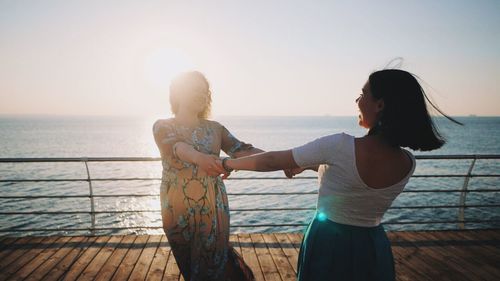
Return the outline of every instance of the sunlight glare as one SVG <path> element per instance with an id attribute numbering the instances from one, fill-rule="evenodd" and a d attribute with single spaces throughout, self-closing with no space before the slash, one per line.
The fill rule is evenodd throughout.
<path id="1" fill-rule="evenodd" d="M 188 55 L 180 49 L 168 48 L 161 48 L 152 52 L 145 57 L 144 72 L 145 78 L 150 85 L 161 90 L 167 90 L 170 82 L 175 76 L 181 72 L 195 69 L 194 68 L 194 64 Z"/>

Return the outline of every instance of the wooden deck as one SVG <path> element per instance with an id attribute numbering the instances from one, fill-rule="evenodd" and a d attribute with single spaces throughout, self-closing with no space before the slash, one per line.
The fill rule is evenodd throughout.
<path id="1" fill-rule="evenodd" d="M 124 236 L 76 236 L 26 237 L 20 238 L 0 237 L 0 280 L 183 280 L 180 276 L 175 260 L 170 252 L 168 243 L 164 235 L 128 235 Z M 392 242 L 398 280 L 500 280 L 500 230 L 467 230 L 465 231 L 393 232 L 387 233 Z M 297 257 L 302 235 L 294 233 L 272 233 L 268 234 L 239 234 L 231 236 L 231 241 L 253 270 L 258 280 L 295 280 Z"/>

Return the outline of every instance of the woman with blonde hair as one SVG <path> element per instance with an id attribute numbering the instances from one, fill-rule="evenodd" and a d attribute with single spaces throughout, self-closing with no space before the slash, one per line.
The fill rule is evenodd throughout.
<path id="1" fill-rule="evenodd" d="M 211 94 L 208 81 L 202 73 L 195 71 L 183 73 L 173 80 L 170 86 L 170 99 L 171 109 L 175 117 L 167 119 L 158 119 L 153 126 L 153 134 L 161 155 L 163 168 L 160 194 L 162 221 L 164 230 L 181 273 L 186 281 L 205 280 L 255 280 L 252 271 L 229 243 L 229 210 L 226 190 L 220 175 L 226 172 L 216 164 L 221 150 L 230 156 L 235 158 L 254 154 L 263 151 L 235 138 L 223 125 L 215 121 L 208 120 L 211 106 Z"/>

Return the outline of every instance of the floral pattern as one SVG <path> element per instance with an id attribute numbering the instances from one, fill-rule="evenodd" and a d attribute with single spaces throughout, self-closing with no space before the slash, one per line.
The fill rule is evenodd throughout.
<path id="1" fill-rule="evenodd" d="M 221 149 L 231 156 L 238 151 L 252 148 L 251 144 L 241 142 L 228 131 L 224 126 L 217 122 L 208 120 L 201 120 L 198 126 L 191 128 L 180 125 L 173 119 L 158 119 L 153 126 L 153 134 L 162 156 L 162 179 L 160 187 L 160 197 L 163 228 L 171 246 L 172 252 L 183 276 L 186 281 L 205 280 L 254 280 L 253 273 L 240 256 L 229 243 L 229 223 L 230 219 L 228 201 L 225 186 L 220 176 L 210 176 L 193 164 L 181 160 L 173 153 L 172 148 L 175 143 L 180 141 L 190 144 L 197 150 L 203 153 L 219 156 Z"/>

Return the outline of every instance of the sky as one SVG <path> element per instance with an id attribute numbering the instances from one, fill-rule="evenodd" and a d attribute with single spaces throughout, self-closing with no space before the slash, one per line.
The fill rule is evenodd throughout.
<path id="1" fill-rule="evenodd" d="M 400 68 L 418 75 L 431 99 L 447 114 L 455 116 L 474 114 L 480 116 L 500 116 L 500 1 L 271 1 L 69 1 L 47 1 L 0 0 L 0 114 L 101 115 L 171 116 L 167 89 L 171 78 L 181 71 L 198 70 L 204 73 L 210 82 L 213 95 L 213 115 L 303 116 L 308 115 L 354 116 L 358 114 L 354 101 L 371 72 L 398 64 L 389 62 L 396 58 L 403 58 Z"/>

